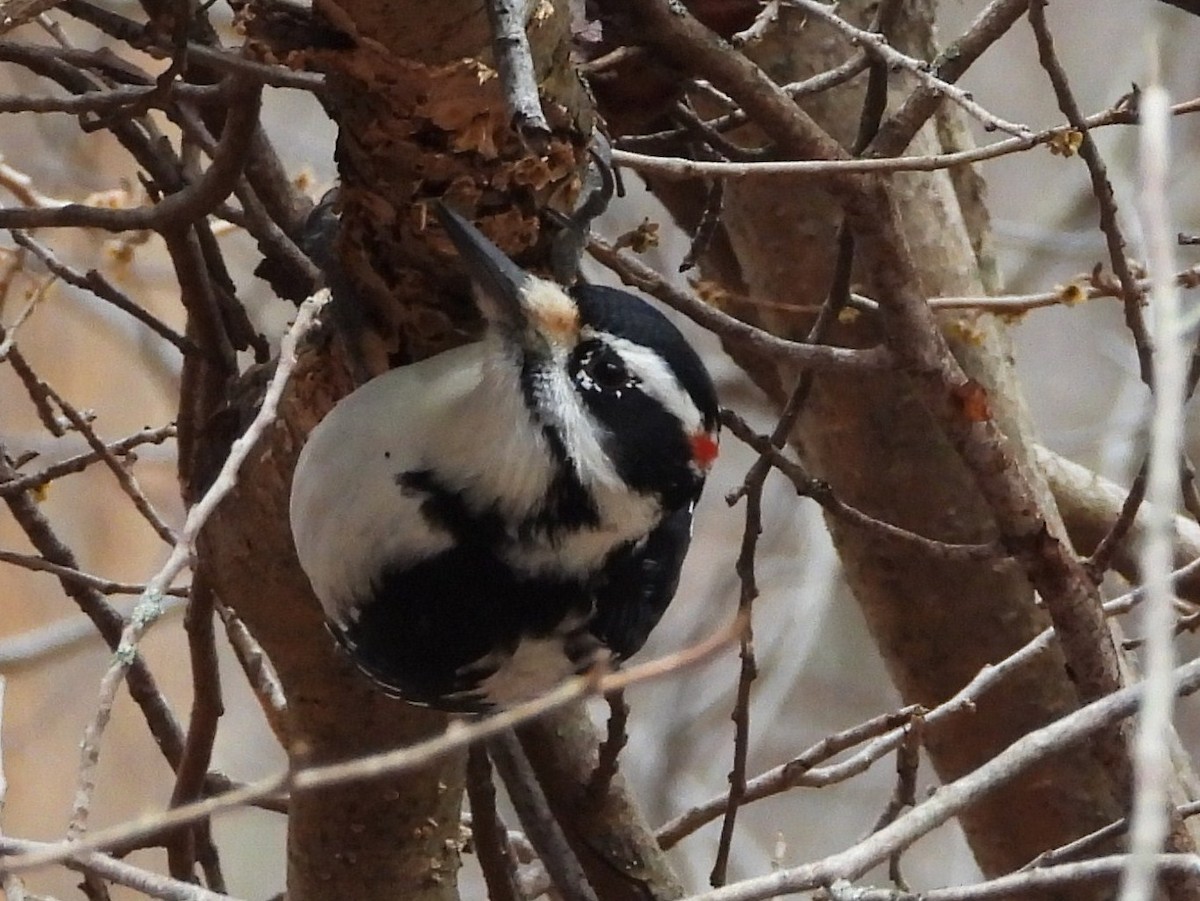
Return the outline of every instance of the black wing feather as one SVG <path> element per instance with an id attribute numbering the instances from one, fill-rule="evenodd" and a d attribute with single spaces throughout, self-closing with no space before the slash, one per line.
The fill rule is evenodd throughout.
<path id="1" fill-rule="evenodd" d="M 682 564 L 690 543 L 693 504 L 669 514 L 642 542 L 623 546 L 610 557 L 600 575 L 596 590 L 596 611 L 590 630 L 621 659 L 628 658 L 640 649 L 663 614 L 677 590 Z"/>

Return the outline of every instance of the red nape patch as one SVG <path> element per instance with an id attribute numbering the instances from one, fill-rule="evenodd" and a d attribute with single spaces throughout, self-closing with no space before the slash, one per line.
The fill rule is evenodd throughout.
<path id="1" fill-rule="evenodd" d="M 693 458 L 696 464 L 703 470 L 708 470 L 717 457 L 719 452 L 718 444 L 713 436 L 705 432 L 697 432 L 690 436 Z"/>

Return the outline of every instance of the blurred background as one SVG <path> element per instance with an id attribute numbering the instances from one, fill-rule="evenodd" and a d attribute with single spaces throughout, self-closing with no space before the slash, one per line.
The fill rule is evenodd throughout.
<path id="1" fill-rule="evenodd" d="M 827 734 L 900 706 L 853 601 L 847 595 L 815 504 L 797 501 L 787 482 L 772 475 L 767 490 L 754 628 L 760 669 L 752 707 L 751 775 L 784 762 Z M 11 837 L 60 839 L 71 809 L 80 740 L 110 656 L 94 637 L 31 657 L 28 647 L 82 620 L 53 577 L 0 563 L 0 670 L 7 682 L 2 745 L 8 788 L 1 826 Z M 1013 325 L 1018 370 L 1044 444 L 1124 483 L 1139 459 L 1146 399 L 1117 300 L 1030 312 Z M 95 412 L 95 430 L 107 441 L 171 421 L 180 361 L 175 350 L 125 315 L 59 283 L 51 287 L 16 333 L 19 347 L 36 371 L 78 408 Z M 630 742 L 621 762 L 654 825 L 724 790 L 732 754 L 732 710 L 739 663 L 733 650 L 679 677 L 631 689 Z M 1106 258 L 1085 166 L 1042 149 L 983 163 L 1005 292 L 1042 291 L 1066 283 Z M 1108 108 L 1135 83 L 1145 83 L 1156 46 L 1163 80 L 1177 101 L 1200 97 L 1200 19 L 1150 0 L 1055 0 L 1049 11 L 1060 53 L 1085 113 Z M 850 845 L 869 830 L 891 796 L 895 762 L 889 758 L 839 787 L 796 790 L 742 809 L 729 880 L 818 857 Z M 740 482 L 754 457 L 727 439 L 698 515 L 696 539 L 679 596 L 638 660 L 680 648 L 708 634 L 728 619 L 737 602 L 736 557 L 744 513 L 723 500 Z M 136 173 L 105 133 L 84 134 L 70 115 L 0 116 L 0 205 L 23 173 L 43 195 L 80 201 L 93 192 L 139 200 Z M 50 485 L 40 508 L 79 557 L 80 568 L 115 580 L 142 583 L 159 569 L 169 549 L 134 511 L 108 471 L 100 465 Z M 161 809 L 170 795 L 170 774 L 125 692 L 102 749 L 95 828 Z M 173 273 L 156 237 L 140 243 L 46 230 L 37 237 L 78 269 L 97 268 L 168 323 L 182 327 Z M 1022 21 L 974 66 L 962 84 L 999 116 L 1038 128 L 1060 123 L 1028 26 Z M 218 817 L 213 827 L 232 894 L 256 900 L 283 889 L 284 819 L 268 812 L 242 811 Z M 333 129 L 314 101 L 301 93 L 267 89 L 263 120 L 290 170 L 317 197 L 333 183 Z M 285 761 L 231 656 L 225 654 L 225 706 L 213 765 L 240 781 L 279 771 Z M 40 466 L 86 449 L 79 435 L 50 439 L 10 366 L 0 366 L 0 438 L 10 455 L 37 452 Z M 142 647 L 178 717 L 187 718 L 191 680 L 178 610 L 153 628 Z M 974 865 L 955 827 L 944 827 L 904 856 L 904 873 L 915 889 L 972 877 Z M 232 228 L 221 237 L 234 279 L 263 332 L 276 339 L 293 311 L 250 274 L 257 260 L 251 241 Z M 1132 256 L 1138 257 L 1136 130 L 1113 126 L 1095 133 L 1116 188 Z M 1179 232 L 1200 232 L 1200 169 L 1193 165 L 1200 125 L 1192 116 L 1175 121 L 1174 211 Z M 135 476 L 153 504 L 172 525 L 181 522 L 172 443 L 138 448 Z M 760 395 L 705 335 L 698 335 L 724 401 L 764 426 L 770 421 Z M 690 889 L 706 887 L 720 821 L 683 840 L 671 854 Z M 629 176 L 630 196 L 616 203 L 601 227 L 615 235 L 649 217 L 665 223 L 665 216 Z M 983 0 L 949 0 L 941 6 L 941 36 L 950 41 L 980 12 Z M 70 874 L 47 871 L 28 875 L 28 888 L 62 898 L 80 897 Z M 15 67 L 0 67 L 0 94 L 40 94 L 47 87 Z M 674 273 L 687 242 L 666 229 L 651 263 Z M 0 548 L 29 553 L 29 546 L 6 510 L 0 513 Z M 9 326 L 24 306 L 24 291 L 14 291 L 0 319 Z M 1189 746 L 1195 746 L 1196 720 L 1184 708 L 1180 727 Z M 68 34 L 79 46 L 97 46 L 98 35 L 81 28 Z M 26 26 L 11 36 L 28 42 L 50 39 L 37 27 Z M 160 852 L 136 852 L 131 859 L 162 868 Z M 462 896 L 482 898 L 482 888 L 467 874 Z M 1180 267 L 1196 262 L 1195 248 L 1181 248 Z"/>

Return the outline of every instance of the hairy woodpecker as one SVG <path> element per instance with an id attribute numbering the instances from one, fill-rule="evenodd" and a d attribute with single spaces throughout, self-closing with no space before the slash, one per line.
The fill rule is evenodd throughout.
<path id="1" fill-rule="evenodd" d="M 718 410 L 714 387 L 697 354 L 668 320 L 637 296 L 607 287 L 580 285 L 570 290 L 521 270 L 464 218 L 439 205 L 438 218 L 460 255 L 487 326 L 482 340 L 379 375 L 339 402 L 311 434 L 297 464 L 291 494 L 291 524 L 298 555 L 335 634 L 360 668 L 387 690 L 411 702 L 457 711 L 486 711 L 528 699 L 604 659 L 614 664 L 638 651 L 674 595 L 690 538 L 694 506 L 717 450 Z"/>

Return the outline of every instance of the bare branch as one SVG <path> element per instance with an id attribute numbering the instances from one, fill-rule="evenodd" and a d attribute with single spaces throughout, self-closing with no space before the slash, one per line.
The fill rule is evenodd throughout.
<path id="1" fill-rule="evenodd" d="M 884 889 L 862 889 L 839 882 L 831 886 L 831 897 L 837 901 L 962 901 L 989 901 L 1039 893 L 1085 888 L 1095 883 L 1115 883 L 1129 862 L 1127 855 L 1113 855 L 1079 862 L 1062 864 L 1010 874 L 971 885 L 928 890 L 914 893 Z M 1195 855 L 1179 854 L 1162 854 L 1155 857 L 1156 865 L 1165 873 L 1183 876 L 1200 874 L 1200 864 Z"/>
<path id="2" fill-rule="evenodd" d="M 537 851 L 555 886 L 566 901 L 598 901 L 595 891 L 589 883 L 580 863 L 548 805 L 544 794 L 515 733 L 509 730 L 487 740 L 488 753 L 502 777 L 510 799 L 525 833 Z"/>
<path id="3" fill-rule="evenodd" d="M 489 901 L 519 901 L 521 895 L 516 883 L 516 862 L 512 854 L 505 830 L 496 810 L 496 800 L 491 767 L 483 745 L 474 745 L 469 749 L 467 768 L 467 792 L 470 803 L 470 827 L 474 846 L 487 887 Z"/>
<path id="4" fill-rule="evenodd" d="M 34 571 L 46 572 L 64 580 L 68 580 L 91 588 L 103 594 L 144 594 L 146 585 L 115 581 L 60 565 L 41 557 L 0 550 L 0 561 Z M 175 597 L 184 598 L 188 596 L 188 589 L 184 587 L 170 588 L 165 594 Z"/>
<path id="5" fill-rule="evenodd" d="M 929 65 L 930 72 L 945 83 L 955 83 L 989 47 L 1009 30 L 1027 9 L 1028 0 L 992 0 L 959 38 L 944 47 Z M 883 157 L 896 157 L 907 147 L 924 123 L 934 114 L 942 100 L 941 94 L 933 86 L 922 86 L 907 97 L 899 109 L 882 124 L 868 151 L 868 156 Z"/>
<path id="6" fill-rule="evenodd" d="M 1039 59 L 1051 82 L 1061 111 L 1082 137 L 1078 152 L 1087 166 L 1100 213 L 1100 228 L 1105 237 L 1112 269 L 1121 283 L 1127 325 L 1135 340 L 1143 382 L 1152 387 L 1152 348 L 1142 312 L 1143 294 L 1136 282 L 1125 256 L 1125 241 L 1118 219 L 1117 205 L 1106 167 L 1075 98 L 1066 74 L 1057 57 L 1052 36 L 1045 19 L 1045 0 L 1029 0 L 1029 20 L 1037 42 Z"/>
<path id="7" fill-rule="evenodd" d="M 245 56 L 241 53 L 197 42 L 187 42 L 186 47 L 187 56 L 193 61 L 231 75 L 239 75 L 261 85 L 283 88 L 290 88 L 319 93 L 325 90 L 325 76 L 297 71 L 286 66 L 261 63 Z M 81 0 L 64 0 L 58 4 L 62 11 L 92 25 L 108 35 L 160 59 L 172 56 L 176 48 L 161 40 L 154 30 L 114 12 Z"/>
<path id="8" fill-rule="evenodd" d="M 225 628 L 226 636 L 275 736 L 282 746 L 288 746 L 286 725 L 287 703 L 285 693 L 275 670 L 265 652 L 235 612 L 219 603 L 216 608 Z"/>
<path id="9" fill-rule="evenodd" d="M 953 544 L 928 538 L 870 516 L 846 504 L 835 496 L 828 485 L 810 476 L 799 462 L 788 457 L 765 436 L 758 435 L 733 410 L 722 410 L 722 423 L 737 437 L 760 454 L 793 483 L 798 496 L 809 497 L 815 501 L 829 514 L 889 538 L 905 541 L 934 557 L 997 562 L 1011 557 L 999 542 L 976 544 Z"/>
<path id="10" fill-rule="evenodd" d="M 102 459 L 101 453 L 90 451 L 48 466 L 42 470 L 26 475 L 16 475 L 12 479 L 0 481 L 0 497 L 14 496 L 27 491 L 35 491 L 55 480 L 67 475 L 81 472 Z M 159 444 L 175 436 L 176 430 L 173 424 L 156 428 L 149 428 L 133 434 L 126 438 L 104 445 L 109 455 L 121 458 L 137 447 L 146 444 Z"/>
<path id="11" fill-rule="evenodd" d="M 209 167 L 200 179 L 153 205 L 134 208 L 118 208 L 96 207 L 72 203 L 55 208 L 0 208 L 0 228 L 83 227 L 116 232 L 142 230 L 160 231 L 175 228 L 208 215 L 232 192 L 246 159 L 246 146 L 258 125 L 258 117 L 262 87 L 243 75 L 232 75 L 229 89 L 231 97 L 220 143 Z"/>
<path id="12" fill-rule="evenodd" d="M 671 285 L 654 270 L 632 256 L 593 236 L 588 242 L 588 249 L 592 256 L 616 273 L 626 283 L 645 291 L 719 336 L 743 342 L 754 351 L 770 358 L 816 369 L 831 369 L 845 366 L 881 369 L 892 366 L 891 355 L 882 347 L 861 350 L 789 341 L 741 321 Z"/>
<path id="13" fill-rule="evenodd" d="M 1172 827 L 1168 813 L 1174 702 L 1171 674 L 1175 663 L 1174 609 L 1176 601 L 1171 574 L 1174 551 L 1173 528 L 1179 488 L 1179 461 L 1183 448 L 1183 418 L 1188 364 L 1184 325 L 1173 277 L 1175 269 L 1172 224 L 1167 196 L 1169 101 L 1162 86 L 1152 82 L 1141 94 L 1142 223 L 1147 245 L 1154 317 L 1153 366 L 1154 404 L 1146 482 L 1146 533 L 1141 552 L 1146 590 L 1144 680 L 1146 695 L 1132 748 L 1136 791 L 1130 819 L 1130 862 L 1123 879 L 1120 901 L 1148 901 L 1155 894 L 1158 855 Z M 1031 10 L 1040 8 L 1040 0 L 1033 0 Z"/>
<path id="14" fill-rule="evenodd" d="M 837 179 L 848 175 L 908 171 L 932 171 L 984 161 L 1028 150 L 1039 145 L 1055 145 L 1078 131 L 1073 125 L 1061 125 L 1039 131 L 1027 138 L 1010 138 L 979 148 L 949 153 L 907 157 L 844 159 L 809 158 L 764 162 L 699 161 L 677 157 L 653 156 L 622 150 L 613 150 L 613 162 L 618 165 L 671 180 L 711 177 L 735 179 L 772 174 Z M 1137 123 L 1136 113 L 1123 103 L 1083 120 L 1089 129 L 1108 125 Z M 1186 115 L 1200 111 L 1200 98 L 1174 105 L 1172 115 Z"/>
<path id="15" fill-rule="evenodd" d="M 74 430 L 84 437 L 94 454 L 103 462 L 113 475 L 121 489 L 130 499 L 137 510 L 164 542 L 173 545 L 176 540 L 175 534 L 150 503 L 131 472 L 109 452 L 107 447 L 91 426 L 89 420 L 53 389 L 49 384 L 42 381 L 40 387 L 42 392 L 63 414 Z"/>
<path id="16" fill-rule="evenodd" d="M 588 784 L 588 793 L 597 796 L 607 792 L 619 768 L 619 757 L 628 740 L 626 728 L 630 709 L 622 691 L 609 693 L 607 699 L 610 711 L 606 729 L 606 737 L 599 749 L 597 764 Z"/>
<path id="17" fill-rule="evenodd" d="M 704 660 L 738 638 L 745 622 L 737 617 L 730 624 L 692 647 L 610 674 L 579 676 L 566 681 L 552 692 L 469 724 L 453 720 L 443 733 L 413 745 L 344 762 L 285 772 L 230 790 L 226 793 L 164 812 L 157 816 L 94 832 L 75 841 L 61 842 L 0 860 L 0 871 L 18 872 L 62 862 L 82 852 L 127 845 L 170 828 L 190 823 L 288 792 L 314 791 L 322 787 L 415 770 L 443 757 L 596 694 L 602 694 L 641 682 L 676 674 Z"/>
<path id="18" fill-rule="evenodd" d="M 748 781 L 742 801 L 748 803 L 798 787 L 822 787 L 836 783 L 864 771 L 874 762 L 898 747 L 903 737 L 902 726 L 920 711 L 914 706 L 872 718 L 863 723 L 826 737 L 790 761 Z M 728 792 L 693 808 L 662 825 L 656 833 L 660 846 L 666 850 L 720 815 L 726 808 Z M 819 767 L 821 763 L 865 741 L 880 737 L 866 752 L 856 756 L 849 766 L 842 764 Z"/>
<path id="19" fill-rule="evenodd" d="M 696 895 L 691 901 L 757 901 L 793 892 L 806 891 L 841 880 L 853 880 L 953 817 L 983 794 L 991 792 L 1050 755 L 1094 736 L 1136 712 L 1145 691 L 1141 685 L 1125 688 L 1093 702 L 1051 724 L 1022 737 L 973 772 L 941 787 L 938 792 L 869 838 L 848 849 L 813 862 L 748 879 L 731 886 Z M 1200 661 L 1192 661 L 1174 671 L 1176 694 L 1190 694 L 1200 689 Z M 1196 855 L 1185 855 L 1194 867 Z"/>
<path id="20" fill-rule="evenodd" d="M 137 304 L 123 292 L 118 289 L 96 269 L 91 269 L 84 273 L 79 272 L 59 260 L 52 250 L 22 231 L 13 229 L 11 233 L 14 241 L 20 246 L 24 247 L 40 259 L 50 271 L 67 283 L 88 291 L 100 299 L 107 302 L 132 316 L 179 349 L 182 353 L 199 352 L 195 344 Z"/>
<path id="21" fill-rule="evenodd" d="M 141 709 L 149 727 L 164 756 L 172 766 L 176 766 L 182 754 L 183 733 L 168 704 L 158 689 L 153 677 L 140 654 L 135 651 L 128 659 L 130 694 Z M 3 498 L 14 518 L 37 551 L 49 562 L 73 571 L 79 571 L 80 567 L 73 552 L 60 540 L 28 491 Z M 108 645 L 115 651 L 120 645 L 124 619 L 95 589 L 71 580 L 60 578 L 64 591 L 92 621 Z M 16 476 L 0 447 L 0 485 Z"/>
<path id="22" fill-rule="evenodd" d="M 788 0 L 789 4 L 817 17 L 845 35 L 868 52 L 879 57 L 891 67 L 903 68 L 911 73 L 923 84 L 959 105 L 970 115 L 982 123 L 986 131 L 1000 130 L 1021 138 L 1030 138 L 1032 134 L 1027 126 L 1011 123 L 991 113 L 972 99 L 968 93 L 943 80 L 930 72 L 928 64 L 900 52 L 893 48 L 882 35 L 858 28 L 833 13 L 829 7 L 814 0 Z"/>
<path id="23" fill-rule="evenodd" d="M 514 129 L 530 140 L 544 140 L 550 135 L 550 128 L 542 110 L 530 47 L 525 28 L 526 0 L 486 0 L 485 4 L 492 30 L 492 39 L 497 68 L 512 118 Z"/>
<path id="24" fill-rule="evenodd" d="M 163 876 L 94 851 L 81 851 L 76 854 L 64 856 L 62 863 L 69 868 L 85 874 L 92 874 L 121 885 L 127 886 L 154 898 L 170 901 L 238 901 L 230 896 L 211 891 L 196 885 Z M 56 846 L 46 843 L 0 837 L 0 854 L 13 855 L 26 855 L 39 853 Z"/>

